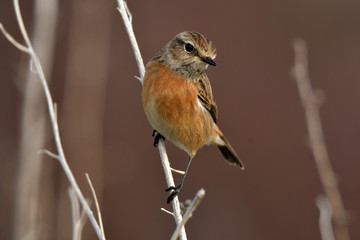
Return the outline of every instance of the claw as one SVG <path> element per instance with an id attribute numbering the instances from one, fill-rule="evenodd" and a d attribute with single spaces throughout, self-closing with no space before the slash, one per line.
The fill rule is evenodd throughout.
<path id="1" fill-rule="evenodd" d="M 180 192 L 182 188 L 182 184 L 180 184 L 180 185 L 176 187 L 172 186 L 171 186 L 164 191 L 168 191 L 173 190 L 170 194 L 167 199 L 167 204 L 171 203 L 171 202 Z"/>
<path id="2" fill-rule="evenodd" d="M 158 132 L 154 129 L 152 135 L 154 138 L 153 146 L 156 147 L 157 147 L 160 139 L 164 139 L 165 141 L 165 138 Z"/>
<path id="3" fill-rule="evenodd" d="M 181 182 L 177 187 L 171 186 L 164 191 L 168 191 L 173 190 L 170 194 L 168 198 L 167 197 L 167 202 L 168 204 L 178 195 L 182 188 L 184 183 L 185 178 L 189 169 L 189 167 L 192 161 L 193 157 L 194 156 L 190 156 L 189 158 L 189 162 L 188 163 L 184 174 L 182 178 Z"/>
<path id="4" fill-rule="evenodd" d="M 173 186 L 168 187 L 170 188 L 165 189 L 165 191 L 176 190 L 177 188 Z"/>
<path id="5" fill-rule="evenodd" d="M 167 199 L 167 204 L 171 203 L 172 200 L 178 195 L 180 191 L 178 190 L 174 190 L 169 196 Z"/>

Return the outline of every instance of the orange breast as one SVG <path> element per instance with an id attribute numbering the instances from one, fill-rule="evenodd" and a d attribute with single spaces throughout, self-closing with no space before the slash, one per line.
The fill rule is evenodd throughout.
<path id="1" fill-rule="evenodd" d="M 146 68 L 146 73 L 144 78 L 142 96 L 144 111 L 151 125 L 155 129 L 165 137 L 173 142 L 178 146 L 189 153 L 190 156 L 195 155 L 196 151 L 205 144 L 209 142 L 211 131 L 212 133 L 213 123 L 209 113 L 199 105 L 198 95 L 198 91 L 193 82 L 187 80 L 181 75 L 169 69 L 163 65 L 155 62 L 150 62 Z"/>

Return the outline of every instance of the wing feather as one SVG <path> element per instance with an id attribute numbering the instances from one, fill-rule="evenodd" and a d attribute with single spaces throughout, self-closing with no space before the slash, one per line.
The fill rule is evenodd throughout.
<path id="1" fill-rule="evenodd" d="M 217 121 L 218 113 L 217 106 L 213 98 L 213 96 L 210 82 L 206 74 L 204 72 L 199 78 L 197 82 L 196 83 L 198 90 L 198 97 L 201 103 L 209 112 L 213 119 L 216 124 Z"/>

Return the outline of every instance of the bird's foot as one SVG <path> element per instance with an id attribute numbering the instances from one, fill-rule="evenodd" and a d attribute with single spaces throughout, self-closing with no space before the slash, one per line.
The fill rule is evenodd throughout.
<path id="1" fill-rule="evenodd" d="M 171 191 L 172 189 L 172 191 L 168 197 L 167 200 L 168 205 L 170 202 L 171 204 L 171 202 L 180 192 L 182 188 L 182 184 L 180 184 L 180 185 L 176 187 L 172 186 L 164 190 L 167 191 Z"/>
<path id="2" fill-rule="evenodd" d="M 152 135 L 154 138 L 153 146 L 156 147 L 157 147 L 160 139 L 166 140 L 165 139 L 165 137 L 164 137 L 158 132 L 154 129 Z"/>

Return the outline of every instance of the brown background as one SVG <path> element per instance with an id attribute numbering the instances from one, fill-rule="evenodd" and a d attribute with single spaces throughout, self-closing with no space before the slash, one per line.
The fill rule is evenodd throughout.
<path id="1" fill-rule="evenodd" d="M 323 90 L 327 99 L 321 109 L 321 117 L 332 164 L 337 174 L 345 206 L 352 217 L 350 231 L 352 239 L 360 239 L 360 226 L 358 218 L 360 211 L 359 147 L 360 133 L 360 46 L 360 2 L 335 0 L 327 1 L 250 0 L 200 1 L 167 1 L 163 0 L 135 1 L 127 3 L 133 15 L 134 29 L 145 63 L 169 40 L 180 31 L 193 30 L 201 32 L 214 42 L 218 50 L 217 67 L 208 71 L 219 110 L 219 125 L 245 164 L 247 171 L 228 166 L 214 147 L 205 147 L 196 155 L 180 199 L 192 198 L 199 188 L 204 187 L 207 195 L 187 225 L 188 239 L 320 239 L 318 224 L 319 213 L 315 203 L 316 196 L 323 192 L 310 149 L 307 146 L 307 129 L 296 86 L 289 72 L 293 64 L 292 40 L 297 37 L 305 38 L 309 46 L 310 76 L 314 87 Z M 141 84 L 133 77 L 139 74 L 121 17 L 117 11 L 115 1 L 67 1 L 60 1 L 53 70 L 49 76 L 51 91 L 59 109 L 59 123 L 66 156 L 85 195 L 91 197 L 84 176 L 85 171 L 92 177 L 101 205 L 107 239 L 169 239 L 175 227 L 172 217 L 159 210 L 161 206 L 170 209 L 166 202 L 166 186 L 157 150 L 152 145 L 151 128 L 143 113 L 141 102 Z M 13 47 L 1 35 L 0 47 L 0 239 L 11 239 L 15 230 L 14 213 L 15 188 L 17 177 L 25 73 L 28 68 L 28 57 Z M 40 239 L 71 239 L 71 212 L 67 192 L 68 182 L 56 160 L 44 157 L 41 184 L 51 184 L 40 189 Z M 0 20 L 13 35 L 22 42 L 10 1 L 0 1 Z M 167 142 L 168 153 L 174 168 L 185 169 L 187 155 Z M 33 18 L 33 2 L 21 1 L 26 26 L 31 33 Z M 83 239 L 96 239 L 94 232 L 87 222 Z M 45 147 L 55 151 L 49 126 Z M 24 67 L 19 71 L 21 61 Z"/>

